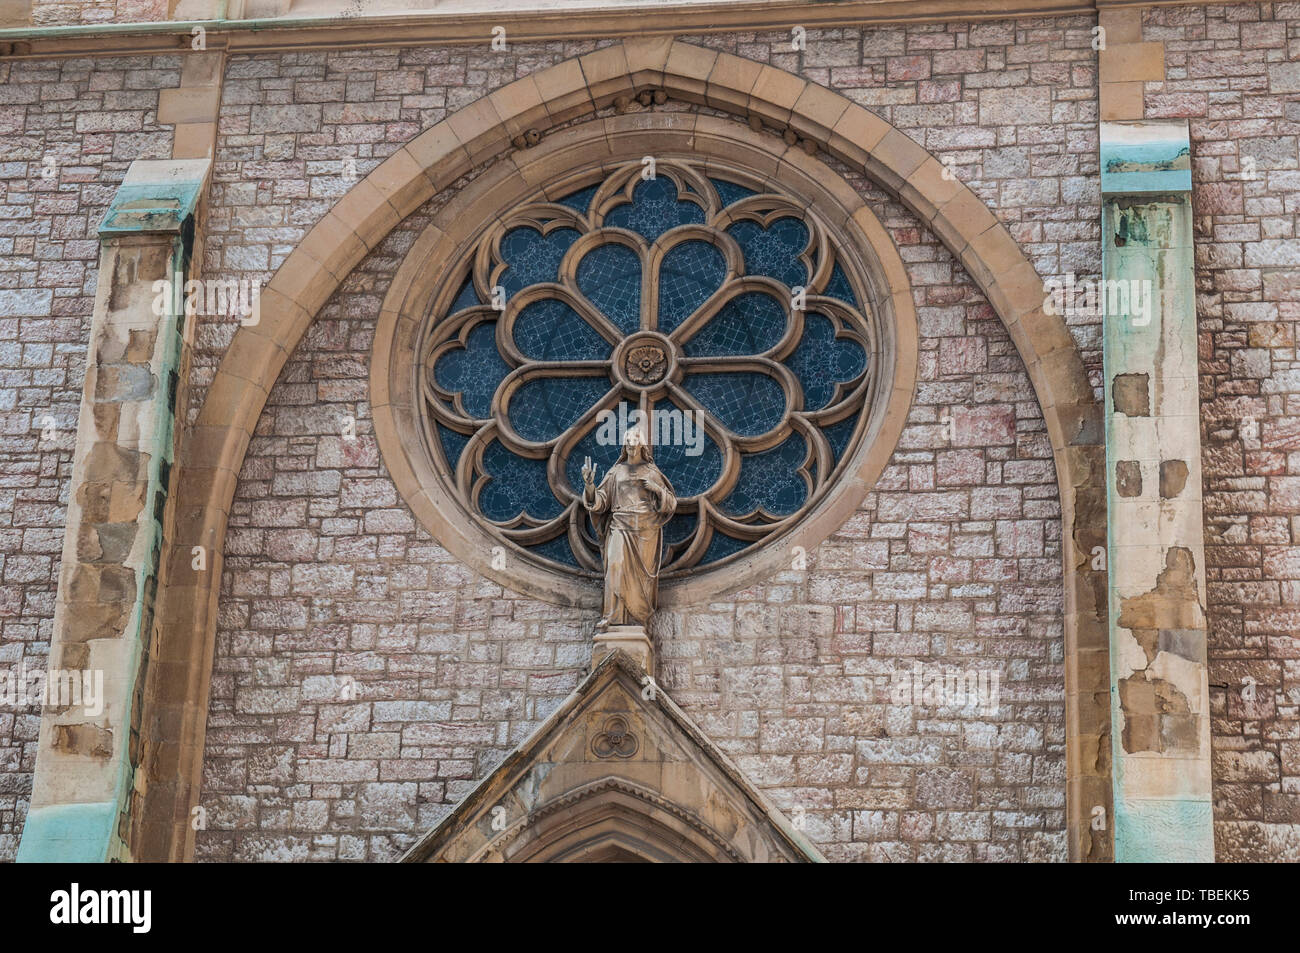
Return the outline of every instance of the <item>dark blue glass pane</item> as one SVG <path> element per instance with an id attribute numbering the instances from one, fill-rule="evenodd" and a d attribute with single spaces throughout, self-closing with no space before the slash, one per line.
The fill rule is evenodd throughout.
<path id="1" fill-rule="evenodd" d="M 672 485 L 677 496 L 683 498 L 696 496 L 708 490 L 721 477 L 723 462 L 722 452 L 705 432 L 701 416 L 687 413 L 670 401 L 660 401 L 653 410 L 652 427 L 653 454 L 656 463 Z"/>
<path id="2" fill-rule="evenodd" d="M 535 360 L 600 360 L 608 357 L 612 348 L 583 318 L 566 303 L 555 299 L 543 299 L 529 304 L 522 309 L 516 319 L 513 331 L 515 343 L 526 357 Z"/>
<path id="3" fill-rule="evenodd" d="M 848 446 L 857 424 L 856 416 L 850 416 L 843 421 L 826 427 L 820 428 L 830 443 L 837 462 L 842 458 Z"/>
<path id="4" fill-rule="evenodd" d="M 741 221 L 726 230 L 740 245 L 745 261 L 746 273 L 750 275 L 765 275 L 792 287 L 806 285 L 808 277 L 807 269 L 798 257 L 808 244 L 809 234 L 806 225 L 793 218 L 778 218 L 767 230 L 753 221 Z"/>
<path id="5" fill-rule="evenodd" d="M 666 254 L 661 262 L 659 280 L 658 329 L 668 334 L 699 308 L 721 285 L 726 273 L 725 259 L 715 247 L 703 241 L 693 240 L 677 245 Z"/>
<path id="6" fill-rule="evenodd" d="M 641 265 L 636 253 L 622 245 L 606 244 L 593 249 L 582 258 L 576 273 L 578 287 L 587 298 L 622 331 L 629 334 L 637 330 L 640 325 Z"/>
<path id="7" fill-rule="evenodd" d="M 684 224 L 704 222 L 704 211 L 694 202 L 679 200 L 676 184 L 665 175 L 641 182 L 633 191 L 633 202 L 616 206 L 605 218 L 604 225 L 628 229 L 637 232 L 652 242 L 669 229 Z"/>
<path id="8" fill-rule="evenodd" d="M 785 306 L 769 295 L 755 292 L 747 292 L 730 301 L 693 336 L 683 347 L 685 354 L 690 357 L 742 356 L 759 354 L 775 346 L 787 329 Z"/>
<path id="9" fill-rule="evenodd" d="M 746 542 L 726 535 L 715 530 L 710 543 L 700 561 L 701 565 L 716 561 L 738 553 L 750 545 Z"/>
<path id="10" fill-rule="evenodd" d="M 449 309 L 448 314 L 453 314 L 466 308 L 481 304 L 479 300 L 471 277 L 467 277 L 457 294 L 456 298 Z"/>
<path id="11" fill-rule="evenodd" d="M 743 456 L 738 484 L 721 504 L 723 513 L 734 518 L 742 517 L 761 507 L 774 516 L 785 516 L 794 513 L 807 500 L 807 487 L 797 470 L 807 454 L 805 438 L 795 432 L 782 443 L 768 451 Z"/>
<path id="12" fill-rule="evenodd" d="M 591 200 L 598 188 L 597 184 L 569 194 L 558 200 L 558 204 L 563 204 L 583 214 L 587 212 Z"/>
<path id="13" fill-rule="evenodd" d="M 687 541 L 696 531 L 698 524 L 698 517 L 694 514 L 677 514 L 664 526 L 663 535 L 665 543 L 669 545 L 675 545 Z"/>
<path id="14" fill-rule="evenodd" d="M 571 426 L 611 388 L 607 378 L 584 377 L 566 378 L 536 378 L 521 386 L 510 399 L 509 420 L 519 435 L 526 440 L 543 441 L 556 438 Z"/>
<path id="15" fill-rule="evenodd" d="M 496 322 L 486 322 L 476 326 L 468 337 L 466 347 L 449 350 L 434 365 L 434 377 L 439 386 L 449 391 L 462 393 L 465 409 L 477 419 L 489 416 L 492 396 L 509 369 L 498 353 L 495 340 Z"/>
<path id="16" fill-rule="evenodd" d="M 439 441 L 449 466 L 450 470 L 454 471 L 464 449 L 468 442 L 469 438 L 439 423 L 436 425 Z"/>
<path id="17" fill-rule="evenodd" d="M 798 378 L 804 390 L 804 410 L 816 410 L 828 405 L 834 396 L 836 382 L 852 381 L 867 367 L 865 350 L 855 341 L 835 338 L 833 324 L 825 316 L 812 312 L 805 314 L 804 334 L 796 349 L 785 362 Z"/>
<path id="18" fill-rule="evenodd" d="M 479 496 L 479 507 L 487 519 L 505 523 L 525 512 L 534 519 L 547 520 L 559 515 L 563 507 L 550 491 L 546 479 L 546 461 L 529 459 L 517 456 L 493 439 L 484 450 L 483 459 L 484 470 L 490 479 L 483 487 Z"/>
<path id="19" fill-rule="evenodd" d="M 824 293 L 827 297 L 833 297 L 857 308 L 857 299 L 845 274 L 837 262 L 832 269 L 831 276 Z"/>
<path id="20" fill-rule="evenodd" d="M 744 198 L 757 194 L 757 193 L 745 187 L 718 179 L 710 179 L 711 182 L 717 191 L 723 206 L 728 206 Z"/>
<path id="21" fill-rule="evenodd" d="M 558 275 L 558 268 L 564 254 L 580 234 L 572 229 L 559 229 L 546 236 L 529 227 L 519 227 L 511 230 L 502 237 L 500 245 L 501 258 L 508 266 L 499 280 L 509 296 L 535 283 L 556 281 Z"/>
<path id="22" fill-rule="evenodd" d="M 686 375 L 682 384 L 691 395 L 733 432 L 742 436 L 756 436 L 774 429 L 782 420 L 786 407 L 785 396 L 780 386 L 773 378 L 754 372 L 732 372 L 728 373 L 699 373 Z"/>
<path id="23" fill-rule="evenodd" d="M 526 547 L 530 552 L 563 564 L 577 568 L 578 564 L 573 554 L 568 541 L 567 533 L 546 542 Z"/>

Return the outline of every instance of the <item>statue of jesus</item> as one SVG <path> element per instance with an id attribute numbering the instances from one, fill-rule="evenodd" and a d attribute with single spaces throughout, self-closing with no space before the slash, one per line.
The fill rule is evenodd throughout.
<path id="1" fill-rule="evenodd" d="M 677 499 L 671 485 L 654 463 L 649 444 L 639 427 L 632 427 L 627 431 L 621 456 L 598 486 L 594 485 L 595 469 L 588 457 L 581 471 L 584 483 L 583 504 L 590 514 L 601 538 L 605 578 L 604 585 L 603 614 L 596 628 L 602 632 L 612 626 L 647 625 L 656 607 L 658 579 L 662 547 L 662 528 L 676 511 Z"/>

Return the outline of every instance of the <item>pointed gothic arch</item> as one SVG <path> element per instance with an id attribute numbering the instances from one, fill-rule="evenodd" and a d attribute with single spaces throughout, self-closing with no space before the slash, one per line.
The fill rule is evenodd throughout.
<path id="1" fill-rule="evenodd" d="M 771 66 L 664 37 L 618 42 L 516 81 L 466 106 L 400 148 L 357 184 L 312 228 L 262 291 L 260 324 L 238 330 L 205 397 L 198 419 L 185 437 L 177 466 L 176 527 L 164 559 L 158 644 L 153 647 L 145 694 L 139 791 L 131 836 L 135 857 L 147 860 L 186 860 L 194 853 L 190 811 L 198 797 L 226 524 L 240 469 L 254 428 L 280 371 L 321 308 L 352 269 L 402 220 L 465 173 L 500 156 L 557 126 L 648 90 L 662 90 L 669 98 L 710 107 L 784 133 L 790 148 L 817 148 L 867 175 L 914 212 L 966 268 L 1008 329 L 1037 394 L 1054 452 L 1062 510 L 1065 604 L 1068 831 L 1071 859 L 1106 859 L 1110 854 L 1109 833 L 1089 827 L 1092 808 L 1110 806 L 1107 603 L 1105 570 L 1091 568 L 1091 551 L 1106 540 L 1102 407 L 1094 396 L 1076 346 L 1061 316 L 1044 313 L 1042 281 L 1003 225 L 969 188 L 946 173 L 938 159 L 881 118 L 833 91 Z M 189 568 L 192 546 L 204 546 L 213 555 L 205 574 Z"/>

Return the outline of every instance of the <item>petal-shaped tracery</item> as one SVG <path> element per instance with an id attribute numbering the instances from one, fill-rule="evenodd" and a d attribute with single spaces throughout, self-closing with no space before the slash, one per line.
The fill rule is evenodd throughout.
<path id="1" fill-rule="evenodd" d="M 668 334 L 694 313 L 722 286 L 727 270 L 725 257 L 716 247 L 702 240 L 690 240 L 676 245 L 664 254 L 658 273 L 658 300 L 657 329 Z"/>
<path id="2" fill-rule="evenodd" d="M 726 302 L 720 310 L 683 343 L 683 352 L 691 358 L 759 355 L 777 347 L 784 335 L 787 327 L 787 304 L 769 293 L 747 291 Z"/>
<path id="3" fill-rule="evenodd" d="M 528 442 L 548 442 L 559 438 L 611 389 L 605 378 L 581 377 L 545 376 L 524 381 L 511 395 L 507 412 L 508 420 L 515 433 Z"/>
<path id="4" fill-rule="evenodd" d="M 525 305 L 514 320 L 513 331 L 515 344 L 526 359 L 537 361 L 582 361 L 607 359 L 613 347 L 566 302 L 556 298 L 543 298 Z"/>
<path id="5" fill-rule="evenodd" d="M 806 225 L 791 217 L 780 217 L 765 228 L 757 222 L 748 220 L 735 223 L 727 231 L 741 246 L 747 274 L 768 276 L 791 287 L 807 286 L 809 276 L 807 266 L 799 259 L 809 245 L 810 234 Z"/>
<path id="6" fill-rule="evenodd" d="M 594 577 L 600 572 L 600 543 L 580 503 L 582 466 L 589 458 L 602 476 L 618 458 L 627 427 L 640 423 L 650 433 L 655 460 L 679 496 L 678 513 L 665 528 L 661 571 L 670 576 L 728 559 L 785 531 L 823 497 L 859 438 L 879 337 L 863 308 L 858 267 L 845 259 L 817 215 L 761 179 L 711 163 L 708 174 L 687 160 L 659 159 L 651 176 L 644 164 L 626 163 L 606 173 L 578 173 L 530 203 L 506 211 L 466 253 L 459 281 L 421 332 L 419 350 L 427 448 L 442 464 L 462 502 L 502 540 L 554 568 Z"/>
<path id="7" fill-rule="evenodd" d="M 559 228 L 544 235 L 532 227 L 518 227 L 510 230 L 501 237 L 500 258 L 505 267 L 496 280 L 509 296 L 537 282 L 555 281 L 561 260 L 568 249 L 579 236 L 578 232 L 569 228 Z"/>
<path id="8" fill-rule="evenodd" d="M 818 410 L 830 404 L 835 397 L 838 385 L 854 381 L 866 371 L 867 354 L 861 342 L 849 336 L 837 337 L 835 326 L 830 318 L 820 313 L 810 312 L 805 319 L 803 336 L 794 352 L 785 362 L 798 378 L 803 390 L 805 410 Z"/>
<path id="9" fill-rule="evenodd" d="M 642 180 L 634 188 L 632 201 L 618 203 L 604 217 L 603 224 L 607 227 L 624 228 L 641 234 L 649 241 L 653 241 L 671 228 L 686 224 L 703 223 L 706 213 L 697 201 L 681 197 L 678 186 L 671 177 L 665 175 Z"/>
<path id="10" fill-rule="evenodd" d="M 685 390 L 730 431 L 741 436 L 757 436 L 778 429 L 787 411 L 786 397 L 779 381 L 756 371 L 734 371 L 725 373 L 701 373 L 687 374 L 682 385 Z"/>

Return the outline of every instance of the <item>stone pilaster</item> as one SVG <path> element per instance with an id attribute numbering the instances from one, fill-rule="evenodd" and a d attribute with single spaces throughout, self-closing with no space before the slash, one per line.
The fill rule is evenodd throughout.
<path id="1" fill-rule="evenodd" d="M 102 687 L 102 691 L 59 699 L 43 709 L 32 801 L 18 855 L 19 861 L 129 861 L 125 835 L 139 747 L 139 722 L 162 544 L 165 508 L 173 458 L 176 397 L 184 348 L 182 281 L 189 270 L 195 211 L 208 171 L 208 160 L 188 161 L 138 161 L 132 164 L 100 228 L 101 248 L 97 288 L 67 513 L 50 661 L 63 684 Z"/>
<path id="2" fill-rule="evenodd" d="M 1213 859 L 1210 777 L 1210 738 L 1196 324 L 1189 145 L 1186 121 L 1101 124 L 1103 281 L 1098 293 L 1104 316 L 1112 717 L 1115 847 L 1116 861 L 1208 861 Z"/>

